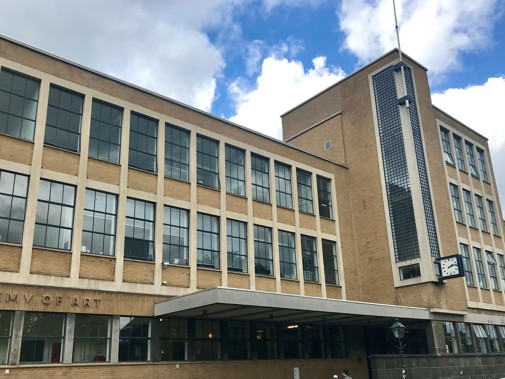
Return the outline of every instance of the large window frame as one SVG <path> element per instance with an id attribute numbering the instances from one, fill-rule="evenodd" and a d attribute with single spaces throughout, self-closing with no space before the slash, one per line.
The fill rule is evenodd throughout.
<path id="1" fill-rule="evenodd" d="M 39 192 L 38 196 L 34 238 L 33 246 L 52 248 L 64 250 L 72 250 L 72 241 L 75 201 L 75 186 L 45 179 L 41 179 L 39 183 Z"/>
<path id="2" fill-rule="evenodd" d="M 253 200 L 254 200 L 266 203 L 270 203 L 270 184 L 269 173 L 270 169 L 269 164 L 269 158 L 268 158 L 252 153 L 251 156 L 251 164 L 252 194 Z"/>
<path id="3" fill-rule="evenodd" d="M 452 154 L 452 150 L 450 142 L 450 132 L 446 129 L 442 127 L 440 127 L 440 132 L 443 150 L 445 162 L 454 165 L 454 160 Z"/>
<path id="4" fill-rule="evenodd" d="M 299 212 L 310 214 L 314 214 L 313 200 L 312 183 L 312 174 L 306 171 L 301 169 L 297 169 L 297 179 L 298 201 Z"/>
<path id="5" fill-rule="evenodd" d="M 505 290 L 505 256 L 502 254 L 497 254 L 498 262 L 498 268 L 500 273 L 500 277 L 502 282 L 502 286 Z"/>
<path id="6" fill-rule="evenodd" d="M 143 200 L 132 198 L 127 198 L 126 217 L 125 239 L 124 246 L 124 258 L 137 259 L 147 261 L 154 261 L 154 237 L 155 233 L 154 229 L 155 217 L 155 204 Z"/>
<path id="7" fill-rule="evenodd" d="M 465 141 L 465 147 L 467 155 L 467 159 L 470 170 L 471 175 L 477 178 L 479 178 L 479 174 L 476 163 L 474 150 L 474 146 L 471 142 Z"/>
<path id="8" fill-rule="evenodd" d="M 110 256 L 115 256 L 116 227 L 117 213 L 117 195 L 104 192 L 88 188 L 86 188 L 84 211 L 83 234 L 82 232 L 81 252 Z"/>
<path id="9" fill-rule="evenodd" d="M 490 222 L 492 227 L 492 231 L 495 236 L 500 236 L 500 233 L 496 215 L 494 206 L 494 202 L 492 200 L 486 199 L 486 200 L 488 211 L 490 218 Z"/>
<path id="10" fill-rule="evenodd" d="M 443 321 L 445 322 L 442 322 L 444 332 L 445 344 L 448 353 L 452 354 L 457 353 L 459 352 L 458 347 L 457 339 L 456 337 L 456 333 L 453 322 L 449 322 Z"/>
<path id="11" fill-rule="evenodd" d="M 197 216 L 197 266 L 205 268 L 220 269 L 220 228 L 219 217 L 210 214 L 198 213 Z"/>
<path id="12" fill-rule="evenodd" d="M 461 137 L 454 134 L 453 133 L 454 149 L 455 147 L 457 165 L 459 170 L 466 172 L 465 154 L 464 153 L 462 145 L 462 139 Z"/>
<path id="13" fill-rule="evenodd" d="M 130 117 L 130 126 L 129 149 L 128 166 L 154 173 L 157 173 L 157 150 L 158 128 L 159 121 L 158 120 L 136 112 L 131 112 Z"/>
<path id="14" fill-rule="evenodd" d="M 119 349 L 118 362 L 145 362 L 151 360 L 151 318 L 141 317 L 121 316 L 120 319 L 119 344 Z"/>
<path id="15" fill-rule="evenodd" d="M 227 265 L 228 271 L 241 272 L 248 273 L 248 260 L 247 237 L 247 223 L 240 221 L 231 219 L 227 219 Z"/>
<path id="16" fill-rule="evenodd" d="M 221 359 L 221 322 L 214 320 L 206 320 L 196 319 L 194 328 L 195 332 L 195 360 L 217 360 Z"/>
<path id="17" fill-rule="evenodd" d="M 273 268 L 272 235 L 272 228 L 264 226 L 255 224 L 253 227 L 254 231 L 254 243 L 255 265 L 255 274 L 260 275 L 273 276 L 274 273 Z"/>
<path id="18" fill-rule="evenodd" d="M 497 272 L 497 263 L 495 258 L 493 252 L 489 251 L 485 251 L 487 264 L 488 266 L 488 271 L 491 284 L 491 288 L 496 291 L 499 291 L 498 277 Z"/>
<path id="19" fill-rule="evenodd" d="M 225 144 L 225 161 L 226 183 L 226 192 L 238 196 L 246 196 L 245 171 L 245 152 L 244 150 L 231 145 Z"/>
<path id="20" fill-rule="evenodd" d="M 489 177 L 486 162 L 486 156 L 485 151 L 478 147 L 476 147 L 477 155 L 478 160 L 480 169 L 481 177 L 484 182 L 489 183 Z"/>
<path id="21" fill-rule="evenodd" d="M 159 333 L 160 337 L 160 361 L 183 361 L 188 360 L 189 355 L 188 350 L 188 320 L 184 319 L 170 318 L 162 318 L 160 321 Z"/>
<path id="22" fill-rule="evenodd" d="M 328 240 L 322 239 L 323 260 L 325 276 L 325 283 L 335 285 L 341 285 L 340 284 L 337 255 L 337 249 L 336 242 Z"/>
<path id="23" fill-rule="evenodd" d="M 29 181 L 29 176 L 3 170 L 0 170 L 0 243 L 6 243 L 21 244 L 23 238 L 27 196 Z"/>
<path id="24" fill-rule="evenodd" d="M 476 247 L 473 247 L 473 251 L 474 257 L 477 273 L 479 283 L 479 287 L 483 289 L 487 289 L 488 287 L 487 280 L 484 267 L 481 249 Z"/>
<path id="25" fill-rule="evenodd" d="M 304 281 L 318 283 L 319 281 L 319 271 L 317 255 L 317 238 L 315 237 L 305 235 L 301 235 L 302 258 L 303 266 L 304 277 Z"/>
<path id="26" fill-rule="evenodd" d="M 62 87 L 51 84 L 49 94 L 44 143 L 46 144 L 75 152 L 79 152 L 81 147 L 81 129 L 84 100 L 84 95 L 78 93 Z"/>
<path id="27" fill-rule="evenodd" d="M 9 353 L 12 334 L 12 329 L 14 317 L 14 311 L 8 311 L 0 310 L 0 364 L 4 365 L 8 364 L 8 357 Z"/>
<path id="28" fill-rule="evenodd" d="M 34 312 L 25 312 L 23 323 L 23 327 L 20 354 L 20 363 L 61 363 L 63 355 L 66 320 L 66 314 L 62 313 Z"/>
<path id="29" fill-rule="evenodd" d="M 197 134 L 197 184 L 216 189 L 220 189 L 219 176 L 219 142 L 213 139 Z"/>
<path id="30" fill-rule="evenodd" d="M 318 175 L 317 178 L 317 191 L 318 195 L 319 215 L 320 217 L 324 217 L 329 219 L 333 219 L 332 199 L 331 186 L 331 179 L 326 178 Z"/>
<path id="31" fill-rule="evenodd" d="M 166 264 L 180 265 L 187 266 L 189 261 L 189 210 L 165 205 L 164 208 L 163 233 L 163 263 Z"/>
<path id="32" fill-rule="evenodd" d="M 489 232 L 488 226 L 487 224 L 486 213 L 484 209 L 483 199 L 482 196 L 475 194 L 476 206 L 478 211 L 480 227 L 482 231 L 487 232 Z"/>
<path id="33" fill-rule="evenodd" d="M 475 228 L 477 227 L 475 218 L 471 192 L 465 189 L 462 189 L 463 193 L 463 197 L 465 206 L 467 222 L 470 227 Z"/>
<path id="34" fill-rule="evenodd" d="M 276 202 L 278 206 L 285 208 L 292 209 L 293 207 L 292 195 L 291 172 L 291 166 L 276 161 L 274 164 L 275 171 L 276 189 Z"/>
<path id="35" fill-rule="evenodd" d="M 89 156 L 94 158 L 116 163 L 120 162 L 121 139 L 123 108 L 111 104 L 97 99 L 93 99 L 92 106 L 90 131 L 89 150 Z"/>
<path id="36" fill-rule="evenodd" d="M 297 278 L 296 246 L 295 235 L 294 233 L 282 230 L 278 230 L 279 257 L 280 267 L 280 274 L 282 279 L 289 279 L 296 280 Z"/>
<path id="37" fill-rule="evenodd" d="M 460 199 L 459 190 L 458 186 L 454 185 L 455 184 L 450 183 L 450 187 L 451 197 L 453 208 L 455 221 L 462 224 L 464 223 L 463 216 Z"/>
<path id="38" fill-rule="evenodd" d="M 171 124 L 167 123 L 165 125 L 165 155 L 164 176 L 171 178 L 188 182 L 189 181 L 190 163 L 190 131 Z"/>
<path id="39" fill-rule="evenodd" d="M 110 362 L 110 350 L 112 325 L 110 316 L 102 315 L 98 315 L 76 314 L 74 332 L 73 355 L 72 362 L 76 363 L 99 362 Z"/>
<path id="40" fill-rule="evenodd" d="M 0 71 L 0 133 L 8 135 L 12 137 L 33 141 L 34 137 L 38 103 L 39 93 L 40 81 L 25 75 L 10 70 L 2 67 Z"/>
<path id="41" fill-rule="evenodd" d="M 464 273 L 465 275 L 466 284 L 469 286 L 475 286 L 475 284 L 473 272 L 468 245 L 461 243 L 460 244 L 460 252 L 462 257 Z"/>

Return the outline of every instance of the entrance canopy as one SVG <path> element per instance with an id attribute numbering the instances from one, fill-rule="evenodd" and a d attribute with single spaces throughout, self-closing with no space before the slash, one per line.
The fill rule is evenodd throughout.
<path id="1" fill-rule="evenodd" d="M 355 324 L 391 322 L 394 318 L 420 320 L 428 320 L 432 319 L 430 310 L 426 308 L 400 306 L 313 297 L 239 289 L 219 287 L 174 298 L 154 305 L 154 316 L 168 315 L 172 317 L 191 318 L 228 319 L 247 321 L 266 321 L 321 324 L 331 324 L 335 323 L 351 325 Z"/>

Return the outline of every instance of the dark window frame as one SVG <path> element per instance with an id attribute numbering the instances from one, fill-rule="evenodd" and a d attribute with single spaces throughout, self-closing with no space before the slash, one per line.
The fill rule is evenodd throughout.
<path id="1" fill-rule="evenodd" d="M 158 172 L 157 161 L 158 149 L 157 145 L 158 141 L 158 134 L 159 120 L 153 118 L 136 112 L 131 111 L 130 116 L 129 145 L 128 162 L 128 166 L 134 168 L 154 173 Z"/>
<path id="2" fill-rule="evenodd" d="M 442 127 L 440 127 L 440 132 L 443 150 L 445 162 L 454 165 L 454 160 L 452 154 L 452 150 L 450 142 L 450 131 Z"/>
<path id="3" fill-rule="evenodd" d="M 254 230 L 254 244 L 255 266 L 255 274 L 260 275 L 273 276 L 274 274 L 273 261 L 272 228 L 265 226 L 254 224 L 253 228 Z"/>
<path id="4" fill-rule="evenodd" d="M 297 272 L 296 249 L 296 242 L 295 233 L 290 232 L 282 230 L 278 230 L 279 257 L 280 267 L 280 272 L 281 278 L 285 279 L 289 279 L 296 280 L 298 276 Z"/>
<path id="5" fill-rule="evenodd" d="M 219 141 L 213 139 L 199 134 L 197 134 L 197 184 L 216 189 L 220 189 L 219 172 Z"/>
<path id="6" fill-rule="evenodd" d="M 313 200 L 312 183 L 312 174 L 306 171 L 301 169 L 297 169 L 297 179 L 298 201 L 299 212 L 310 214 L 314 214 Z"/>
<path id="7" fill-rule="evenodd" d="M 280 162 L 275 161 L 274 166 L 276 185 L 276 205 L 284 208 L 291 209 L 293 208 L 292 191 L 291 166 L 285 164 Z"/>
<path id="8" fill-rule="evenodd" d="M 151 351 L 150 347 L 152 338 L 151 331 L 151 325 L 152 319 L 147 317 L 120 316 L 120 325 L 129 318 L 129 322 L 122 327 L 119 332 L 119 347 L 118 362 L 147 362 L 151 361 L 150 355 Z M 139 328 L 134 329 L 135 325 Z M 124 328 L 129 325 L 128 329 Z"/>
<path id="9" fill-rule="evenodd" d="M 225 162 L 226 184 L 226 192 L 238 196 L 246 196 L 245 164 L 245 150 L 226 144 L 225 147 Z"/>
<path id="10" fill-rule="evenodd" d="M 164 205 L 163 232 L 163 263 L 166 263 L 176 265 L 188 266 L 189 258 L 189 218 L 190 220 L 189 210 L 181 208 Z M 181 243 L 175 243 L 176 239 L 183 242 Z M 185 217 L 181 215 L 185 213 Z"/>
<path id="11" fill-rule="evenodd" d="M 248 273 L 248 254 L 247 231 L 247 224 L 248 223 L 232 219 L 227 219 L 227 265 L 228 271 L 241 272 Z"/>
<path id="12" fill-rule="evenodd" d="M 262 202 L 266 203 L 270 203 L 270 180 L 269 176 L 270 168 L 270 162 L 269 158 L 258 155 L 251 152 L 251 176 L 252 194 L 253 200 Z"/>
<path id="13" fill-rule="evenodd" d="M 93 97 L 92 106 L 90 130 L 89 151 L 88 155 L 94 158 L 119 164 L 121 152 L 122 122 L 124 109 L 120 107 L 95 98 Z"/>
<path id="14" fill-rule="evenodd" d="M 339 271 L 338 266 L 337 249 L 337 245 L 336 241 L 332 241 L 324 239 L 322 241 L 323 258 L 323 262 L 325 274 L 325 284 L 340 285 Z"/>
<path id="15" fill-rule="evenodd" d="M 303 266 L 304 277 L 304 281 L 308 282 L 319 283 L 319 269 L 317 253 L 317 238 L 312 236 L 305 235 L 301 235 L 302 260 Z"/>
<path id="16" fill-rule="evenodd" d="M 212 215 L 198 212 L 197 217 L 197 266 L 199 267 L 215 269 L 219 270 L 221 265 L 220 258 L 220 220 L 219 216 Z"/>
<path id="17" fill-rule="evenodd" d="M 29 177 L 25 175 L 0 169 L 0 204 L 2 204 L 0 215 L 0 242 L 5 243 L 22 244 L 24 232 L 24 227 L 26 212 L 26 204 L 28 195 Z"/>
<path id="18" fill-rule="evenodd" d="M 190 164 L 190 143 L 191 133 L 190 131 L 169 123 L 165 123 L 165 153 L 164 176 L 174 179 L 189 182 Z"/>
<path id="19" fill-rule="evenodd" d="M 155 257 L 154 243 L 155 239 L 155 216 L 156 208 L 154 203 L 148 201 L 127 197 L 125 237 L 124 248 L 124 257 L 128 259 L 135 259 L 147 261 L 154 261 Z M 152 233 L 151 238 L 149 238 L 149 231 Z M 151 210 L 147 209 L 151 206 Z M 133 215 L 131 212 L 133 209 Z"/>
<path id="20" fill-rule="evenodd" d="M 318 175 L 317 178 L 317 188 L 318 198 L 319 212 L 319 216 L 324 218 L 333 219 L 332 193 L 331 190 L 331 179 L 326 178 Z"/>

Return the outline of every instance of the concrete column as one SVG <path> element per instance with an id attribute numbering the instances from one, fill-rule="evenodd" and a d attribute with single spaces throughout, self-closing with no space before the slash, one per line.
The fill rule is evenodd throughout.
<path id="1" fill-rule="evenodd" d="M 75 326 L 76 314 L 67 314 L 67 316 L 64 339 L 63 363 L 72 363 L 73 353 L 74 338 Z"/>
<path id="2" fill-rule="evenodd" d="M 22 338 L 22 333 L 24 321 L 24 317 L 25 313 L 24 311 L 15 311 L 13 320 L 11 340 L 10 347 L 10 353 L 8 361 L 9 365 L 18 365 L 20 360 L 20 354 Z"/>
<path id="3" fill-rule="evenodd" d="M 120 321 L 120 316 L 113 316 L 112 319 L 112 326 L 111 341 L 110 362 L 112 363 L 116 363 L 118 362 L 119 350 L 119 343 Z"/>

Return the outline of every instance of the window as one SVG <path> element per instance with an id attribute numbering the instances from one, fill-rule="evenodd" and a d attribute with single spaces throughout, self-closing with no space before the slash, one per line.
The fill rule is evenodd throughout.
<path id="1" fill-rule="evenodd" d="M 20 356 L 20 363 L 58 363 L 62 362 L 64 334 L 65 326 L 65 315 L 60 313 L 48 313 L 26 312 L 24 316 L 22 338 Z"/>
<path id="2" fill-rule="evenodd" d="M 227 338 L 228 360 L 241 360 L 250 359 L 250 336 L 249 322 L 233 321 L 227 321 L 226 327 L 227 333 Z"/>
<path id="3" fill-rule="evenodd" d="M 247 223 L 229 219 L 227 221 L 227 249 L 228 271 L 248 272 L 247 257 Z"/>
<path id="4" fill-rule="evenodd" d="M 81 252 L 99 254 L 113 256 L 115 251 L 116 220 L 117 218 L 117 195 L 107 193 L 90 189 L 86 189 L 84 212 L 83 234 L 82 237 Z"/>
<path id="5" fill-rule="evenodd" d="M 477 147 L 476 149 L 479 163 L 481 176 L 483 181 L 485 182 L 489 182 L 489 178 L 488 175 L 486 162 L 485 157 L 485 151 Z"/>
<path id="6" fill-rule="evenodd" d="M 492 252 L 488 251 L 486 251 L 486 255 L 490 280 L 492 289 L 498 291 L 499 289 L 498 279 L 497 275 L 497 271 L 496 269 L 497 263 Z"/>
<path id="7" fill-rule="evenodd" d="M 478 178 L 479 176 L 476 164 L 474 153 L 474 145 L 467 141 L 465 141 L 465 148 L 466 148 L 468 164 L 470 168 L 470 173 L 474 176 Z"/>
<path id="8" fill-rule="evenodd" d="M 229 145 L 225 145 L 225 155 L 226 177 L 226 188 L 227 192 L 236 195 L 241 196 L 245 196 L 246 193 L 245 188 L 245 151 Z"/>
<path id="9" fill-rule="evenodd" d="M 157 142 L 158 120 L 156 120 L 140 114 L 132 112 L 130 118 L 130 130 L 129 153 L 129 158 L 128 162 L 129 166 L 155 173 L 157 172 Z"/>
<path id="10" fill-rule="evenodd" d="M 451 164 L 454 165 L 454 160 L 452 155 L 452 151 L 450 141 L 450 134 L 448 130 L 444 128 L 440 127 L 440 131 L 444 156 L 446 162 Z"/>
<path id="11" fill-rule="evenodd" d="M 286 208 L 293 208 L 292 199 L 291 176 L 291 167 L 275 161 L 276 194 L 277 205 Z"/>
<path id="12" fill-rule="evenodd" d="M 406 280 L 418 277 L 422 276 L 421 275 L 420 265 L 418 264 L 413 264 L 409 265 L 403 266 L 399 268 L 400 280 Z"/>
<path id="13" fill-rule="evenodd" d="M 91 315 L 77 314 L 75 321 L 73 355 L 73 362 L 101 362 L 110 361 L 110 347 L 111 325 L 109 316 L 97 315 Z"/>
<path id="14" fill-rule="evenodd" d="M 462 258 L 464 271 L 465 275 L 466 283 L 469 286 L 473 286 L 475 285 L 472 267 L 469 252 L 468 245 L 460 243 L 460 250 Z"/>
<path id="15" fill-rule="evenodd" d="M 322 243 L 323 255 L 323 259 L 325 274 L 325 280 L 326 284 L 330 284 L 339 285 L 339 277 L 337 260 L 336 249 L 336 242 L 331 241 L 322 239 Z"/>
<path id="16" fill-rule="evenodd" d="M 459 191 L 457 186 L 451 183 L 450 186 L 451 196 L 454 213 L 455 220 L 459 223 L 463 223 L 463 215 L 461 209 L 461 205 L 460 200 Z"/>
<path id="17" fill-rule="evenodd" d="M 151 321 L 149 318 L 137 317 L 122 317 L 120 319 L 119 346 L 119 354 L 118 359 L 120 362 L 129 361 L 150 361 L 151 339 Z"/>
<path id="18" fill-rule="evenodd" d="M 160 343 L 161 361 L 172 361 L 174 360 L 179 361 L 188 360 L 188 331 L 187 320 L 183 319 L 173 319 L 163 318 L 160 322 Z"/>
<path id="19" fill-rule="evenodd" d="M 312 359 L 320 359 L 325 357 L 326 353 L 324 347 L 325 346 L 324 342 L 323 331 L 322 326 L 318 325 L 303 325 L 302 330 L 302 344 L 304 344 L 306 348 L 305 354 L 305 358 Z"/>
<path id="20" fill-rule="evenodd" d="M 186 130 L 170 124 L 165 124 L 165 159 L 164 176 L 185 181 L 189 181 L 189 154 L 190 132 Z"/>
<path id="21" fill-rule="evenodd" d="M 127 199 L 126 216 L 125 241 L 124 254 L 125 258 L 137 259 L 150 261 L 154 261 L 154 232 L 155 208 L 153 203 L 147 202 L 140 200 L 129 198 Z"/>
<path id="22" fill-rule="evenodd" d="M 0 170 L 0 242 L 5 242 L 10 243 L 21 244 L 23 235 L 27 193 L 28 187 L 28 177 L 23 175 Z"/>
<path id="23" fill-rule="evenodd" d="M 84 96 L 62 88 L 51 85 L 49 95 L 46 125 L 45 136 L 44 142 L 47 144 L 76 152 L 80 152 L 80 144 L 81 122 Z"/>
<path id="24" fill-rule="evenodd" d="M 295 234 L 286 231 L 278 230 L 279 248 L 279 252 L 280 270 L 281 278 L 290 279 L 297 279 L 296 257 L 295 242 Z"/>
<path id="25" fill-rule="evenodd" d="M 205 320 L 195 320 L 195 356 L 196 360 L 216 360 L 221 358 L 220 344 L 221 334 L 219 321 Z"/>
<path id="26" fill-rule="evenodd" d="M 255 324 L 255 345 L 258 357 L 258 359 L 278 359 L 277 325 L 272 323 L 265 323 L 259 322 Z"/>
<path id="27" fill-rule="evenodd" d="M 502 282 L 502 287 L 505 288 L 505 259 L 504 255 L 500 254 L 497 254 L 498 260 L 498 265 Z"/>
<path id="28" fill-rule="evenodd" d="M 317 176 L 317 187 L 318 195 L 319 213 L 321 217 L 333 218 L 332 206 L 331 193 L 331 180 L 323 177 Z"/>
<path id="29" fill-rule="evenodd" d="M 299 211 L 305 213 L 312 214 L 314 213 L 313 206 L 313 199 L 311 177 L 312 177 L 311 173 L 298 169 L 297 172 L 297 181 L 298 197 Z"/>
<path id="30" fill-rule="evenodd" d="M 488 199 L 485 201 L 487 202 L 487 206 L 490 218 L 490 222 L 492 227 L 493 234 L 497 236 L 501 235 L 500 234 L 498 225 L 493 201 L 492 201 Z"/>
<path id="31" fill-rule="evenodd" d="M 198 267 L 203 267 L 219 269 L 220 267 L 220 243 L 219 236 L 220 232 L 219 227 L 219 217 L 201 213 L 198 213 L 197 224 L 197 263 Z"/>
<path id="32" fill-rule="evenodd" d="M 122 118 L 123 109 L 119 107 L 94 99 L 93 98 L 92 108 L 89 147 L 89 156 L 119 164 L 120 155 Z"/>
<path id="33" fill-rule="evenodd" d="M 34 246 L 70 250 L 72 245 L 72 234 L 75 198 L 75 187 L 73 186 L 47 180 L 41 179 L 39 184 L 39 188 L 34 239 Z"/>
<path id="34" fill-rule="evenodd" d="M 219 189 L 219 145 L 217 141 L 198 135 L 197 136 L 197 183 L 214 188 Z"/>
<path id="35" fill-rule="evenodd" d="M 347 345 L 345 339 L 345 335 L 344 328 L 341 326 L 332 325 L 334 326 L 328 326 L 328 342 L 330 354 L 330 358 L 347 358 L 348 356 L 347 349 Z"/>
<path id="36" fill-rule="evenodd" d="M 498 325 L 497 327 L 499 331 L 501 339 L 501 347 L 502 351 L 505 351 L 505 326 L 500 326 Z"/>
<path id="37" fill-rule="evenodd" d="M 464 200 L 467 218 L 468 225 L 471 227 L 476 228 L 476 224 L 475 220 L 474 211 L 471 194 L 470 191 L 463 189 Z"/>
<path id="38" fill-rule="evenodd" d="M 271 228 L 266 227 L 258 225 L 254 225 L 254 241 L 255 263 L 255 273 L 258 275 L 266 275 L 273 276 L 273 266 L 272 243 L 272 232 Z"/>
<path id="39" fill-rule="evenodd" d="M 166 206 L 164 206 L 163 242 L 163 262 L 178 265 L 188 265 L 189 243 L 189 210 Z"/>
<path id="40" fill-rule="evenodd" d="M 466 168 L 464 154 L 462 146 L 462 141 L 461 137 L 458 136 L 453 134 L 453 138 L 456 155 L 458 168 L 463 171 L 466 171 Z"/>
<path id="41" fill-rule="evenodd" d="M 480 248 L 473 247 L 475 263 L 480 287 L 481 288 L 487 289 L 488 288 L 484 268 L 482 257 L 481 250 Z"/>
<path id="42" fill-rule="evenodd" d="M 251 154 L 252 187 L 252 191 L 253 199 L 259 201 L 269 203 L 270 201 L 270 195 L 269 172 L 269 162 L 268 158 L 253 154 Z"/>
<path id="43" fill-rule="evenodd" d="M 317 253 L 316 244 L 316 239 L 317 238 L 303 235 L 301 237 L 302 253 L 302 257 L 304 276 L 304 281 L 315 282 L 319 282 L 318 269 Z"/>
<path id="44" fill-rule="evenodd" d="M 476 324 L 472 324 L 476 340 L 476 352 L 478 353 L 485 354 L 488 352 L 487 345 L 487 334 L 485 330 L 484 329 L 483 325 Z"/>
<path id="45" fill-rule="evenodd" d="M 296 324 L 285 324 L 281 326 L 280 333 L 281 331 L 280 339 L 281 357 L 285 359 L 298 359 L 302 358 L 301 353 L 300 325 Z"/>
<path id="46" fill-rule="evenodd" d="M 475 195 L 476 205 L 478 212 L 481 230 L 485 232 L 488 232 L 488 228 L 487 223 L 486 216 L 482 199 L 482 197 L 478 195 Z"/>
<path id="47" fill-rule="evenodd" d="M 0 311 L 0 364 L 5 365 L 8 363 L 8 356 L 10 345 L 12 330 L 12 325 L 14 312 L 6 311 Z"/>
<path id="48" fill-rule="evenodd" d="M 0 132 L 17 138 L 21 138 L 33 141 L 39 93 L 39 81 L 33 79 L 17 73 L 2 68 L 0 72 Z"/>
<path id="49" fill-rule="evenodd" d="M 498 339 L 498 337 L 495 326 L 487 324 L 488 325 L 484 325 L 488 338 L 490 350 L 490 353 L 499 353 L 500 351 L 500 345 Z"/>
<path id="50" fill-rule="evenodd" d="M 463 352 L 466 353 L 474 353 L 474 350 L 470 328 L 467 324 L 463 323 L 456 323 Z"/>
<path id="51" fill-rule="evenodd" d="M 444 331 L 445 343 L 447 351 L 447 353 L 458 353 L 458 348 L 455 329 L 454 328 L 454 323 L 452 322 L 442 322 Z"/>

